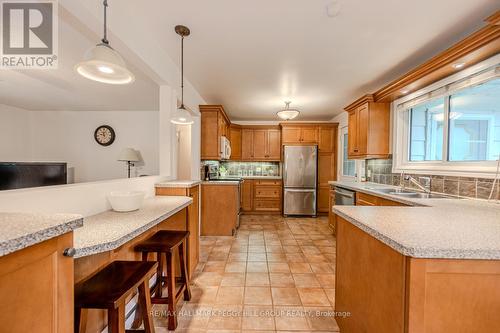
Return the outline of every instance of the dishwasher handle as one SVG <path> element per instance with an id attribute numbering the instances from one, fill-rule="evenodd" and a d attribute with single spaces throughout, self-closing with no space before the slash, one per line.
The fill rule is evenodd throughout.
<path id="1" fill-rule="evenodd" d="M 337 189 L 336 189 L 333 191 L 335 195 L 343 196 L 351 199 L 354 199 L 355 192 L 351 192 L 351 193 L 340 191 Z"/>

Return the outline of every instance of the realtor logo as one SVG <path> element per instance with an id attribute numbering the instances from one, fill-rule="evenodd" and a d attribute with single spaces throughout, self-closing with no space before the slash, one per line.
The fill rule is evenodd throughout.
<path id="1" fill-rule="evenodd" d="M 0 64 L 0 68 L 19 69 L 57 68 L 57 3 L 53 1 L 1 1 L 1 17 L 2 21 L 1 26 L 1 49 L 2 51 Z"/>

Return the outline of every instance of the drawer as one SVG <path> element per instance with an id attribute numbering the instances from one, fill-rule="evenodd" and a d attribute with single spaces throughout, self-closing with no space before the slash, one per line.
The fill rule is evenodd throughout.
<path id="1" fill-rule="evenodd" d="M 254 203 L 254 210 L 257 211 L 281 211 L 281 201 L 279 200 L 255 200 Z"/>
<path id="2" fill-rule="evenodd" d="M 281 187 L 279 186 L 272 186 L 256 185 L 255 187 L 254 194 L 255 198 L 274 198 L 279 199 L 281 196 Z"/>
<path id="3" fill-rule="evenodd" d="M 363 193 L 359 192 L 357 192 L 356 203 L 358 205 L 377 205 L 377 197 Z"/>
<path id="4" fill-rule="evenodd" d="M 256 185 L 271 186 L 281 186 L 281 180 L 256 180 L 255 183 Z"/>

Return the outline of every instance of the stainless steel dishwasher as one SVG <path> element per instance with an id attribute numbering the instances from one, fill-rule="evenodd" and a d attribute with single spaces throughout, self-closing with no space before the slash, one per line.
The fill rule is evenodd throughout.
<path id="1" fill-rule="evenodd" d="M 356 192 L 351 190 L 336 186 L 334 189 L 335 201 L 335 205 L 354 205 L 356 204 L 355 195 Z"/>

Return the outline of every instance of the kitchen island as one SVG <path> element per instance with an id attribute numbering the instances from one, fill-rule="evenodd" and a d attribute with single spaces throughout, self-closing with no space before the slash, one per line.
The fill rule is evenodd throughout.
<path id="1" fill-rule="evenodd" d="M 336 298 L 335 311 L 348 311 L 352 316 L 337 319 L 342 332 L 500 332 L 500 321 L 497 316 L 500 311 L 500 205 L 483 201 L 450 198 L 432 199 L 416 199 L 378 192 L 378 188 L 391 186 L 368 183 L 330 182 L 333 185 L 398 202 L 406 206 L 392 207 L 370 206 L 332 206 L 337 222 Z"/>

